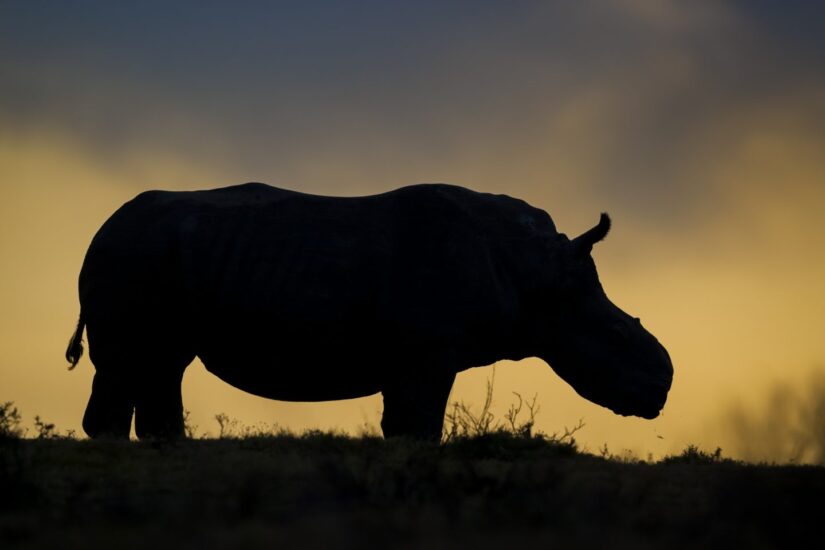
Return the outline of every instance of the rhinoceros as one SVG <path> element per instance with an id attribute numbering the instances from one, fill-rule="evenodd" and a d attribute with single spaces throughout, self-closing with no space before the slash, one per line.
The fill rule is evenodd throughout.
<path id="1" fill-rule="evenodd" d="M 185 368 L 198 356 L 209 372 L 243 391 L 273 399 L 291 401 L 326 401 L 382 394 L 384 407 L 381 425 L 384 435 L 439 439 L 451 387 L 457 372 L 507 359 L 541 358 L 582 396 L 619 414 L 654 419 L 664 406 L 674 370 L 666 349 L 636 319 L 615 306 L 604 293 L 590 251 L 610 231 L 610 218 L 604 213 L 596 226 L 572 240 L 557 231 L 549 214 L 518 199 L 445 184 L 411 185 L 377 195 L 354 197 L 319 196 L 250 183 L 218 189 L 186 192 L 147 191 L 122 206 L 104 223 L 91 242 L 79 276 L 80 319 L 65 356 L 73 368 L 81 358 L 84 326 L 95 374 L 82 426 L 89 436 L 128 437 L 134 412 L 137 437 L 178 437 L 183 435 L 181 383 Z"/>

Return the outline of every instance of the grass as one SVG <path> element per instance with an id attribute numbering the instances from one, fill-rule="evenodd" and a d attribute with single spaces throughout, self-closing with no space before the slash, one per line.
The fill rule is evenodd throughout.
<path id="1" fill-rule="evenodd" d="M 733 542 L 768 546 L 800 543 L 803 536 L 822 536 L 820 501 L 825 491 L 825 469 L 819 467 L 746 465 L 693 449 L 655 464 L 624 462 L 581 453 L 568 444 L 501 432 L 463 438 L 444 444 L 309 432 L 302 435 L 278 435 L 162 442 L 93 441 L 68 438 L 6 439 L 0 446 L 0 546 L 142 546 L 158 543 L 203 547 L 292 545 L 331 546 L 392 545 L 401 542 L 417 545 L 471 544 L 480 547 L 522 542 L 580 543 L 594 545 L 701 545 Z"/>
<path id="2" fill-rule="evenodd" d="M 62 433 L 38 418 L 33 438 L 21 439 L 20 413 L 10 402 L 0 407 L 0 547 L 111 546 L 261 547 L 274 545 L 339 547 L 378 546 L 464 546 L 487 547 L 529 543 L 586 544 L 592 546 L 686 546 L 735 544 L 764 547 L 801 544 L 804 537 L 822 540 L 821 499 L 825 492 L 825 468 L 743 464 L 693 447 L 656 463 L 580 452 L 573 436 L 581 426 L 553 435 L 532 432 L 536 407 L 520 399 L 501 423 L 489 416 L 489 405 L 476 414 L 460 404 L 453 408 L 442 444 L 402 439 L 385 440 L 373 434 L 357 437 L 313 431 L 300 434 L 247 427 L 219 414 L 220 438 L 177 441 L 90 441 Z"/>

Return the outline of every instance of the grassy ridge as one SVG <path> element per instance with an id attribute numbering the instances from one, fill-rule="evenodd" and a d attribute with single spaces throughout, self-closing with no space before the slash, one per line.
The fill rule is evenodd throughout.
<path id="1" fill-rule="evenodd" d="M 574 443 L 501 432 L 472 437 L 458 437 L 443 445 L 371 437 L 355 438 L 317 433 L 171 442 L 127 442 L 78 440 L 63 438 L 0 440 L 0 546 L 38 547 L 104 545 L 140 547 L 161 543 L 195 547 L 298 545 L 346 547 L 404 544 L 498 546 L 502 544 L 546 542 L 585 543 L 601 546 L 740 544 L 759 547 L 798 545 L 806 535 L 822 541 L 823 530 L 821 501 L 825 493 L 825 467 L 746 465 L 692 449 L 658 463 L 628 462 L 578 453 Z"/>

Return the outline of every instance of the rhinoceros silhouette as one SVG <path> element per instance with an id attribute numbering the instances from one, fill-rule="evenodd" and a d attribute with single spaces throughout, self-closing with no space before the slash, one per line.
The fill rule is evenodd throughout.
<path id="1" fill-rule="evenodd" d="M 291 401 L 322 401 L 383 393 L 384 409 L 381 425 L 385 436 L 440 437 L 449 391 L 458 372 L 504 359 L 542 358 L 582 396 L 619 414 L 655 418 L 665 403 L 674 370 L 667 352 L 639 321 L 613 305 L 602 290 L 591 254 L 592 245 L 606 237 L 611 221 L 605 213 L 595 227 L 572 240 L 557 231 L 549 215 L 519 199 L 443 184 L 412 185 L 377 195 L 348 198 L 317 196 L 252 183 L 218 189 L 188 192 L 148 191 L 120 207 L 97 232 L 87 252 L 79 278 L 80 320 L 65 356 L 74 368 L 81 356 L 83 329 L 87 331 L 90 358 L 97 370 L 82 425 L 89 436 L 128 437 L 133 413 L 138 438 L 183 436 L 181 384 L 184 371 L 197 355 L 209 371 L 237 388 L 263 397 Z"/>

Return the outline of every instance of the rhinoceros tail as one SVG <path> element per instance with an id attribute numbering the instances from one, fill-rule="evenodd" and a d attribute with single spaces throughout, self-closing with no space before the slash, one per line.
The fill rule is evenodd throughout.
<path id="1" fill-rule="evenodd" d="M 65 356 L 67 361 L 71 363 L 69 370 L 74 369 L 81 357 L 84 350 L 82 340 L 83 332 L 86 325 L 81 313 L 76 330 L 70 340 Z"/>

